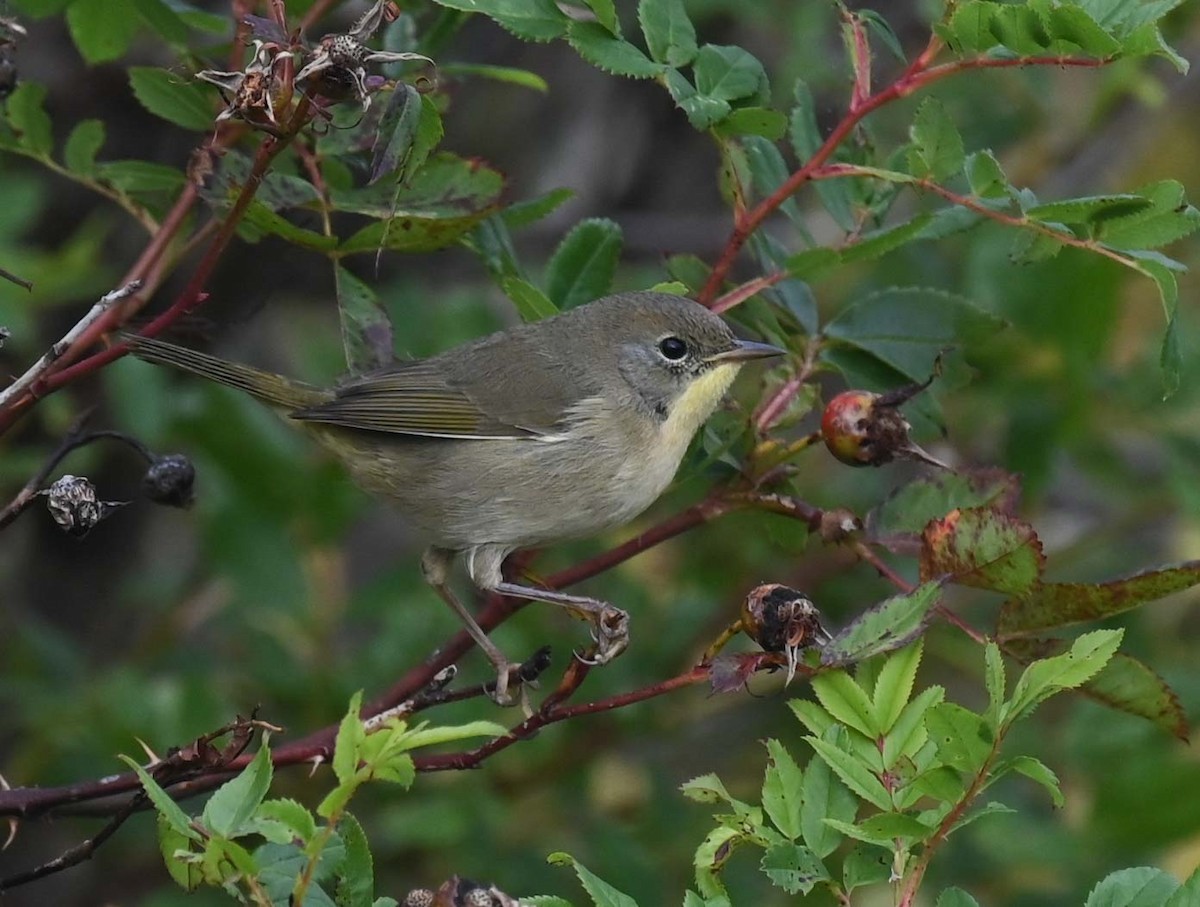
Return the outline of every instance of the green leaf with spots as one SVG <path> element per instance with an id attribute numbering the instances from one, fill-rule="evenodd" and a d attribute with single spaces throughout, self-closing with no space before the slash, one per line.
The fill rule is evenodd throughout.
<path id="1" fill-rule="evenodd" d="M 1019 596 L 1029 594 L 1039 582 L 1044 563 L 1041 543 L 1032 527 L 1021 521 L 989 507 L 953 511 L 944 518 L 932 521 L 922 535 L 921 576 L 926 579 L 948 576 L 953 582 Z"/>

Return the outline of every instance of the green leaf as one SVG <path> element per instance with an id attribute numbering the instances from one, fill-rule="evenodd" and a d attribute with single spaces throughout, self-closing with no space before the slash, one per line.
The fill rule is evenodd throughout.
<path id="1" fill-rule="evenodd" d="M 698 130 L 707 130 L 728 115 L 732 109 L 728 101 L 699 94 L 686 77 L 676 70 L 671 69 L 666 72 L 666 86 L 672 98 L 687 116 L 691 126 Z"/>
<path id="2" fill-rule="evenodd" d="M 331 191 L 334 208 L 384 219 L 364 227 L 342 243 L 340 250 L 345 253 L 374 252 L 381 248 L 403 251 L 430 251 L 456 242 L 495 209 L 504 185 L 503 177 L 496 171 L 475 161 L 468 161 L 446 153 L 434 154 L 406 185 L 397 189 L 381 183 L 369 188 Z"/>
<path id="3" fill-rule="evenodd" d="M 843 863 L 843 880 L 842 887 L 847 894 L 860 887 L 878 884 L 888 881 L 891 877 L 893 863 L 890 848 L 885 849 L 870 845 L 858 844 L 847 855 Z"/>
<path id="4" fill-rule="evenodd" d="M 1016 596 L 1029 595 L 1039 583 L 1044 561 L 1041 543 L 1032 527 L 1022 521 L 993 509 L 985 507 L 953 511 L 942 519 L 931 521 L 922 535 L 921 574 L 924 578 L 949 576 L 953 582 L 974 587 L 994 590 Z"/>
<path id="5" fill-rule="evenodd" d="M 163 858 L 166 869 L 173 880 L 186 891 L 194 891 L 205 881 L 201 866 L 189 859 L 184 858 L 184 854 L 191 854 L 196 842 L 178 831 L 164 815 L 160 813 L 155 816 L 160 853 Z"/>
<path id="6" fill-rule="evenodd" d="M 1011 699 L 1002 716 L 1002 722 L 1008 724 L 1026 716 L 1041 702 L 1060 691 L 1077 687 L 1093 677 L 1105 666 L 1116 652 L 1123 634 L 1122 630 L 1097 630 L 1079 637 L 1064 654 L 1038 661 L 1027 667 L 1015 686 Z"/>
<path id="7" fill-rule="evenodd" d="M 1127 194 L 1114 194 L 1070 199 L 1032 206 L 1024 211 L 1025 216 L 1034 221 L 1074 224 L 1099 223 L 1113 218 L 1131 215 L 1151 207 L 1151 201 L 1139 195 Z"/>
<path id="8" fill-rule="evenodd" d="M 334 272 L 338 309 L 347 367 L 351 373 L 362 373 L 388 365 L 394 360 L 393 332 L 391 322 L 386 310 L 371 287 L 342 266 L 335 263 Z"/>
<path id="9" fill-rule="evenodd" d="M 893 653 L 883 664 L 876 682 L 873 699 L 873 712 L 878 722 L 880 733 L 889 733 L 908 702 L 912 692 L 923 649 L 922 640 L 916 642 Z"/>
<path id="10" fill-rule="evenodd" d="M 928 737 L 925 725 L 925 715 L 931 707 L 943 701 L 945 689 L 940 686 L 933 686 L 927 688 L 905 705 L 885 737 L 882 755 L 884 769 L 891 770 L 901 758 L 912 758 L 924 745 Z"/>
<path id="11" fill-rule="evenodd" d="M 634 78 L 652 78 L 665 72 L 667 67 L 653 61 L 634 45 L 614 35 L 599 22 L 571 21 L 568 30 L 568 42 L 586 60 L 602 70 L 611 74 Z"/>
<path id="12" fill-rule="evenodd" d="M 441 117 L 431 98 L 421 94 L 411 85 L 400 81 L 391 93 L 378 127 L 368 182 L 373 183 L 392 173 L 397 182 L 407 183 L 427 159 L 442 138 L 444 132 Z M 386 141 L 380 144 L 378 139 L 387 135 Z"/>
<path id="13" fill-rule="evenodd" d="M 853 793 L 885 811 L 893 808 L 891 796 L 871 770 L 854 756 L 826 741 L 812 736 L 804 737 L 812 746 L 818 755 Z"/>
<path id="14" fill-rule="evenodd" d="M 360 749 L 365 739 L 366 734 L 360 714 L 362 691 L 358 691 L 352 696 L 346 713 L 339 725 L 332 762 L 333 771 L 340 785 L 345 785 L 355 777 L 360 759 Z"/>
<path id="15" fill-rule="evenodd" d="M 978 903 L 969 893 L 959 888 L 953 887 L 944 890 L 939 896 L 935 907 L 979 907 Z"/>
<path id="16" fill-rule="evenodd" d="M 935 98 L 931 97 L 924 100 L 917 109 L 910 131 L 914 145 L 913 149 L 917 163 L 913 170 L 914 175 L 942 181 L 959 173 L 965 165 L 965 153 L 962 138 L 942 103 Z"/>
<path id="17" fill-rule="evenodd" d="M 1055 773 L 1041 761 L 1031 756 L 1025 755 L 1020 755 L 1004 761 L 996 765 L 992 772 L 992 778 L 997 779 L 1011 772 L 1019 773 L 1041 785 L 1050 795 L 1054 806 L 1060 808 L 1065 805 L 1065 799 L 1062 793 L 1059 781 Z"/>
<path id="18" fill-rule="evenodd" d="M 1045 12 L 1048 28 L 1057 45 L 1065 41 L 1077 46 L 1084 54 L 1100 58 L 1106 58 L 1118 54 L 1122 46 L 1117 39 L 1098 24 L 1085 10 L 1074 4 L 1053 5 Z"/>
<path id="19" fill-rule="evenodd" d="M 998 730 L 1000 712 L 1005 700 L 1006 690 L 1006 676 L 1003 656 L 999 648 L 993 641 L 989 640 L 985 647 L 985 682 L 989 697 L 989 704 L 986 716 L 993 730 Z"/>
<path id="20" fill-rule="evenodd" d="M 833 665 L 850 664 L 872 656 L 898 648 L 911 641 L 923 628 L 929 612 L 940 600 L 941 586 L 940 582 L 927 582 L 919 586 L 910 593 L 894 596 L 861 614 L 841 631 L 822 649 L 822 664 Z"/>
<path id="21" fill-rule="evenodd" d="M 174 46 L 182 48 L 186 46 L 190 36 L 188 25 L 184 20 L 172 7 L 162 0 L 133 0 L 133 4 L 143 21 L 169 43 Z"/>
<path id="22" fill-rule="evenodd" d="M 254 817 L 275 821 L 285 825 L 295 837 L 305 844 L 309 843 L 316 835 L 316 825 L 313 814 L 304 806 L 293 799 L 269 799 L 260 804 Z"/>
<path id="23" fill-rule="evenodd" d="M 830 338 L 862 350 L 914 381 L 926 380 L 938 354 L 948 346 L 973 347 L 1005 326 L 1002 320 L 975 307 L 965 298 L 931 288 L 892 288 L 875 292 L 849 305 L 827 324 L 825 333 Z"/>
<path id="24" fill-rule="evenodd" d="M 43 107 L 47 87 L 39 83 L 23 81 L 6 101 L 8 119 L 14 129 L 19 135 L 19 147 L 37 156 L 49 157 L 53 146 L 52 127 L 50 119 Z"/>
<path id="25" fill-rule="evenodd" d="M 92 65 L 117 59 L 126 53 L 138 29 L 139 17 L 135 5 L 129 0 L 72 0 L 66 14 L 67 22 L 73 41 L 86 61 Z"/>
<path id="26" fill-rule="evenodd" d="M 615 6 L 614 0 L 583 0 L 595 15 L 598 22 L 613 35 L 620 37 L 621 29 Z"/>
<path id="27" fill-rule="evenodd" d="M 925 841 L 936 829 L 921 822 L 912 815 L 885 812 L 875 815 L 856 825 L 829 819 L 825 820 L 846 836 L 865 843 L 886 846 L 894 846 L 894 839 L 905 839 L 908 843 Z"/>
<path id="28" fill-rule="evenodd" d="M 741 47 L 706 44 L 700 48 L 693 66 L 696 90 L 700 95 L 728 102 L 756 97 L 766 85 L 766 74 L 760 61 Z"/>
<path id="29" fill-rule="evenodd" d="M 775 826 L 790 840 L 794 841 L 802 835 L 802 814 L 804 774 L 790 754 L 776 739 L 769 739 L 765 741 L 768 752 L 768 762 L 763 784 L 761 797 L 764 810 Z"/>
<path id="30" fill-rule="evenodd" d="M 249 239 L 256 240 L 263 234 L 273 235 L 293 244 L 316 251 L 327 252 L 337 249 L 338 241 L 337 237 L 315 232 L 300 227 L 275 212 L 256 198 L 247 206 L 243 218 L 242 225 L 257 231 L 248 235 Z"/>
<path id="31" fill-rule="evenodd" d="M 273 773 L 270 753 L 265 736 L 257 753 L 243 771 L 219 787 L 205 805 L 202 816 L 203 824 L 217 835 L 227 838 L 237 837 L 262 803 L 269 789 Z"/>
<path id="32" fill-rule="evenodd" d="M 1000 164 L 990 150 L 982 150 L 968 155 L 965 162 L 965 171 L 972 193 L 982 198 L 1003 198 L 1010 194 L 1009 182 Z"/>
<path id="33" fill-rule="evenodd" d="M 614 222 L 606 219 L 596 218 L 582 221 L 574 227 L 560 243 L 547 265 L 545 283 L 547 296 L 561 310 L 566 310 L 603 296 L 610 290 L 623 243 L 621 228 Z"/>
<path id="34" fill-rule="evenodd" d="M 809 894 L 817 884 L 830 878 L 828 871 L 818 857 L 808 848 L 794 844 L 788 843 L 770 846 L 764 854 L 760 863 L 760 868 L 773 884 L 790 894 Z"/>
<path id="35" fill-rule="evenodd" d="M 1162 907 L 1177 890 L 1180 884 L 1173 876 L 1159 869 L 1151 867 L 1135 867 L 1116 871 L 1105 878 L 1091 891 L 1084 907 Z"/>
<path id="36" fill-rule="evenodd" d="M 559 313 L 558 307 L 537 287 L 525 280 L 514 276 L 507 276 L 501 279 L 501 286 L 504 292 L 515 305 L 523 321 L 529 323 L 553 316 Z"/>
<path id="37" fill-rule="evenodd" d="M 795 103 L 789 117 L 789 137 L 795 155 L 802 163 L 808 161 L 822 145 L 824 140 L 819 130 L 814 99 L 808 85 L 802 80 L 797 80 L 794 89 Z M 854 193 L 850 181 L 843 179 L 817 180 L 815 187 L 818 196 L 832 218 L 843 231 L 855 230 L 856 225 Z"/>
<path id="38" fill-rule="evenodd" d="M 810 700 L 803 700 L 795 699 L 789 701 L 788 705 L 801 723 L 812 733 L 818 736 L 823 736 L 831 727 L 835 727 L 836 723 L 832 716 L 817 703 Z"/>
<path id="39" fill-rule="evenodd" d="M 510 733 L 506 727 L 498 723 L 485 720 L 475 720 L 464 724 L 416 728 L 404 733 L 401 742 L 403 751 L 410 751 L 417 748 L 437 745 L 480 737 L 502 737 Z"/>
<path id="40" fill-rule="evenodd" d="M 1105 219 L 1096 229 L 1096 237 L 1108 245 L 1125 250 L 1153 249 L 1167 245 L 1200 229 L 1200 212 L 1187 202 L 1183 185 L 1176 180 L 1164 180 L 1139 189 L 1135 197 L 1143 201 L 1141 208 Z"/>
<path id="41" fill-rule="evenodd" d="M 637 902 L 632 898 L 616 889 L 593 874 L 580 863 L 568 854 L 561 852 L 549 854 L 546 861 L 553 865 L 566 865 L 573 868 L 583 887 L 597 907 L 638 907 Z"/>
<path id="42" fill-rule="evenodd" d="M 655 60 L 673 67 L 682 67 L 692 62 L 698 52 L 695 29 L 687 13 L 682 0 L 641 0 L 638 7 L 638 17 L 651 57 Z"/>
<path id="43" fill-rule="evenodd" d="M 552 0 L 435 0 L 439 5 L 466 12 L 480 12 L 492 18 L 501 26 L 524 40 L 539 42 L 550 41 L 565 35 L 570 20 Z"/>
<path id="44" fill-rule="evenodd" d="M 206 92 L 197 85 L 184 79 L 178 74 L 154 67 L 130 67 L 128 71 L 130 83 L 136 98 L 150 113 L 186 129 L 201 131 L 210 129 L 214 121 L 213 107 Z"/>
<path id="45" fill-rule="evenodd" d="M 1200 903 L 1200 868 L 1197 868 L 1182 886 L 1178 889 L 1168 898 L 1163 907 L 1194 907 Z"/>
<path id="46" fill-rule="evenodd" d="M 1150 569 L 1132 576 L 1095 584 L 1075 583 L 1044 583 L 1027 595 L 1009 600 L 1001 609 L 997 629 L 1002 636 L 1027 635 L 1047 629 L 1100 620 L 1141 606 L 1200 584 L 1200 561 L 1192 561 L 1180 565 Z"/>
<path id="47" fill-rule="evenodd" d="M 926 727 L 942 761 L 968 775 L 973 775 L 979 771 L 991 753 L 996 741 L 992 731 L 980 716 L 954 703 L 942 702 L 930 708 L 926 714 Z"/>
<path id="48" fill-rule="evenodd" d="M 1136 268 L 1155 282 L 1167 322 L 1160 352 L 1160 368 L 1163 378 L 1164 398 L 1172 395 L 1179 387 L 1182 364 L 1182 355 L 1178 340 L 1176 317 L 1178 304 L 1178 284 L 1173 270 L 1177 269 L 1177 263 L 1153 252 L 1127 252 L 1137 263 Z"/>
<path id="49" fill-rule="evenodd" d="M 137 775 L 150 801 L 161 818 L 174 833 L 190 841 L 199 842 L 203 840 L 202 835 L 192 827 L 191 819 L 182 809 L 142 766 L 128 756 L 118 755 L 119 759 L 127 764 Z"/>
<path id="50" fill-rule="evenodd" d="M 73 172 L 85 176 L 91 176 L 95 171 L 95 159 L 105 140 L 106 134 L 104 122 L 97 119 L 88 119 L 80 122 L 74 127 L 63 148 L 63 160 L 66 167 Z"/>
<path id="51" fill-rule="evenodd" d="M 713 127 L 718 136 L 727 137 L 738 135 L 749 135 L 760 136 L 773 140 L 778 140 L 786 133 L 788 124 L 787 118 L 780 112 L 761 107 L 748 107 L 733 110 Z"/>
<path id="52" fill-rule="evenodd" d="M 987 469 L 964 472 L 942 472 L 917 478 L 898 488 L 881 504 L 867 515 L 867 527 L 874 540 L 909 539 L 922 532 L 928 523 L 958 509 L 968 509 L 990 504 L 1003 511 L 1007 501 L 1014 499 L 1020 489 L 1015 476 L 998 469 Z"/>
<path id="53" fill-rule="evenodd" d="M 832 818 L 844 821 L 853 821 L 859 805 L 852 793 L 837 777 L 828 763 L 821 759 L 812 759 L 805 769 L 802 789 L 801 828 L 804 842 L 818 857 L 825 857 L 834 851 L 841 842 L 841 835 L 825 823 L 825 819 Z M 821 734 L 821 738 L 836 748 L 844 746 L 849 733 L 844 728 L 834 725 Z"/>
<path id="54" fill-rule="evenodd" d="M 812 678 L 811 683 L 814 692 L 824 708 L 838 721 L 857 730 L 869 739 L 874 739 L 880 732 L 879 723 L 869 696 L 847 672 L 838 670 L 823 673 Z"/>
<path id="55" fill-rule="evenodd" d="M 535 198 L 515 203 L 505 208 L 500 214 L 506 224 L 513 229 L 528 225 L 544 218 L 574 196 L 574 191 L 567 188 L 555 189 Z"/>
<path id="56" fill-rule="evenodd" d="M 337 870 L 336 893 L 338 907 L 371 907 L 374 899 L 374 871 L 373 860 L 366 835 L 356 818 L 351 813 L 344 813 L 338 823 L 338 831 L 345 848 L 345 855 Z"/>
<path id="57" fill-rule="evenodd" d="M 452 63 L 450 64 L 439 64 L 438 69 L 439 74 L 445 76 L 475 76 L 495 81 L 527 88 L 543 93 L 548 92 L 549 86 L 545 79 L 531 71 L 513 67 L 471 63 Z"/>

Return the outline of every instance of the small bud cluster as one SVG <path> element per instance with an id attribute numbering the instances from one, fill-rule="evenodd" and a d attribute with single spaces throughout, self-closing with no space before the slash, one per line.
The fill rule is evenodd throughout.
<path id="1" fill-rule="evenodd" d="M 519 902 L 494 886 L 479 883 L 457 876 L 452 876 L 435 891 L 423 888 L 410 890 L 402 903 L 402 907 L 519 907 Z"/>

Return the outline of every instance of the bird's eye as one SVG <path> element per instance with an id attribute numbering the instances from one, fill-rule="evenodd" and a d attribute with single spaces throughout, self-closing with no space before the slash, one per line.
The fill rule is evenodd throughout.
<path id="1" fill-rule="evenodd" d="M 658 348 L 662 355 L 667 359 L 672 361 L 676 361 L 680 360 L 686 356 L 688 352 L 688 347 L 686 342 L 675 336 L 669 336 L 662 339 L 659 343 Z"/>

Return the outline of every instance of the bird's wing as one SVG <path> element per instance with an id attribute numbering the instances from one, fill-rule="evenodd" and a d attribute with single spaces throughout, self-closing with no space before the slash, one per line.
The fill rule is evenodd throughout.
<path id="1" fill-rule="evenodd" d="M 291 413 L 294 419 L 327 423 L 355 429 L 414 436 L 460 439 L 546 439 L 552 437 L 560 426 L 568 405 L 564 387 L 526 380 L 530 375 L 516 364 L 505 368 L 506 375 L 470 373 L 461 360 L 450 364 L 436 359 L 401 363 L 358 377 L 338 388 L 333 400 Z M 514 405 L 513 398 L 519 398 L 524 402 Z"/>

